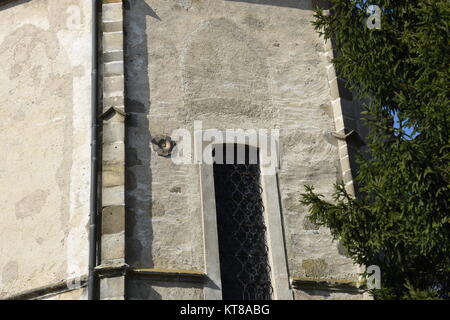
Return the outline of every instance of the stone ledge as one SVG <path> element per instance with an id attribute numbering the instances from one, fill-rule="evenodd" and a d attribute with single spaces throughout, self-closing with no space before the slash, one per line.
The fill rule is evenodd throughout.
<path id="1" fill-rule="evenodd" d="M 96 268 L 96 274 L 101 278 L 108 278 L 120 276 L 129 276 L 135 278 L 143 278 L 158 281 L 185 282 L 205 283 L 208 277 L 204 272 L 197 270 L 164 269 L 154 268 L 132 268 L 127 265 L 128 264 L 119 263 L 115 264 L 109 264 L 101 265 Z"/>
<path id="2" fill-rule="evenodd" d="M 327 278 L 300 277 L 294 277 L 290 279 L 294 289 L 305 290 L 316 290 L 339 291 L 343 291 L 347 292 L 352 291 L 361 292 L 365 291 L 365 281 L 344 280 Z"/>
<path id="3" fill-rule="evenodd" d="M 196 270 L 188 270 L 166 269 L 142 268 L 140 269 L 130 269 L 128 273 L 133 276 L 141 277 L 154 280 L 161 281 L 189 282 L 205 283 L 207 276 L 204 272 Z"/>
<path id="4" fill-rule="evenodd" d="M 45 286 L 40 287 L 19 293 L 5 298 L 5 300 L 30 300 L 52 296 L 80 289 L 87 286 L 87 276 L 85 275 L 77 279 L 71 279 L 65 280 Z M 77 280 L 78 285 L 72 284 Z"/>
<path id="5" fill-rule="evenodd" d="M 95 270 L 96 275 L 101 279 L 104 278 L 110 278 L 115 277 L 122 276 L 126 274 L 129 267 L 129 265 L 122 263 L 124 262 L 121 262 L 117 263 L 113 263 L 103 264 L 96 267 Z"/>

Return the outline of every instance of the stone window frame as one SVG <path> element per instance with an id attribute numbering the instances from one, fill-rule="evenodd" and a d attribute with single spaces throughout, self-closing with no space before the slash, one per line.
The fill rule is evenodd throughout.
<path id="1" fill-rule="evenodd" d="M 260 165 L 261 174 L 262 199 L 264 207 L 264 217 L 267 229 L 266 235 L 269 252 L 268 258 L 271 269 L 271 278 L 274 300 L 293 300 L 293 294 L 289 280 L 288 268 L 283 229 L 278 188 L 278 180 L 277 175 L 279 159 L 279 142 L 277 138 L 261 133 L 248 134 L 244 132 L 231 132 L 223 130 L 210 129 L 194 131 L 194 149 L 197 160 L 206 148 L 210 148 L 212 153 L 213 146 L 227 144 L 245 144 L 259 149 L 260 157 L 267 154 L 267 144 L 259 144 L 261 137 L 266 141 L 271 141 L 276 147 L 271 151 L 276 153 L 273 158 L 277 158 L 275 166 L 268 166 Z M 204 256 L 205 270 L 208 280 L 204 288 L 204 300 L 222 300 L 222 292 L 219 253 L 217 222 L 214 186 L 214 173 L 212 164 L 197 161 L 199 166 L 202 216 L 203 226 Z M 202 141 L 203 133 L 213 131 L 217 133 L 212 141 Z"/>

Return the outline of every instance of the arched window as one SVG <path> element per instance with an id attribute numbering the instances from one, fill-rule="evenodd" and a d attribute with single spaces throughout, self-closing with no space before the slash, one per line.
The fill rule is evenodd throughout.
<path id="1" fill-rule="evenodd" d="M 227 299 L 271 299 L 292 300 L 293 295 L 289 282 L 278 187 L 277 174 L 279 168 L 278 135 L 276 131 L 269 135 L 263 131 L 221 130 L 211 129 L 207 130 L 195 130 L 194 136 L 195 160 L 199 165 L 205 262 L 205 272 L 208 278 L 204 288 L 204 296 L 206 300 Z"/>

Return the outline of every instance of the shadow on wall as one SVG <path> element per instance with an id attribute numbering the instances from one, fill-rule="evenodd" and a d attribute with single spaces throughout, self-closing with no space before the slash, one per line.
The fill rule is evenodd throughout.
<path id="1" fill-rule="evenodd" d="M 134 300 L 163 300 L 163 294 L 165 300 L 180 299 L 179 295 L 175 296 L 167 296 L 167 292 L 194 292 L 194 294 L 190 296 L 183 297 L 182 299 L 191 299 L 195 300 L 199 299 L 199 292 L 202 292 L 203 284 L 199 283 L 166 282 L 157 280 L 149 280 L 131 277 L 127 285 L 134 294 L 127 299 Z M 179 291 L 172 291 L 175 286 Z M 191 290 L 184 290 L 189 289 Z"/>
<path id="2" fill-rule="evenodd" d="M 276 6 L 284 7 L 295 8 L 306 10 L 312 10 L 317 7 L 324 8 L 328 6 L 329 0 L 226 0 L 224 1 L 237 2 L 244 2 L 254 4 Z"/>
<path id="3" fill-rule="evenodd" d="M 151 139 L 149 129 L 148 117 L 150 109 L 150 89 L 148 69 L 149 65 L 149 56 L 147 34 L 147 25 L 146 21 L 149 16 L 155 19 L 161 20 L 144 0 L 125 0 L 124 5 L 124 22 L 125 50 L 124 54 L 125 70 L 125 109 L 128 115 L 126 120 L 125 137 L 126 154 L 125 159 L 125 184 L 126 192 L 125 196 L 126 208 L 126 261 L 132 267 L 144 267 L 149 268 L 153 267 L 152 249 L 153 229 L 152 231 L 151 193 L 152 175 L 150 167 L 150 159 L 151 155 L 150 146 Z"/>
<path id="4" fill-rule="evenodd" d="M 8 9 L 12 7 L 20 5 L 28 2 L 32 0 L 0 0 L 0 11 Z"/>

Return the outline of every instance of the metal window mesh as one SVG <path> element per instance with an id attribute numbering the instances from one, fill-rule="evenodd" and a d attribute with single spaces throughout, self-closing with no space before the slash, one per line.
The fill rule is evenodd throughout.
<path id="1" fill-rule="evenodd" d="M 220 263 L 223 299 L 228 300 L 271 300 L 273 291 L 270 279 L 270 268 L 268 260 L 268 248 L 266 244 L 266 228 L 263 215 L 264 209 L 261 196 L 260 171 L 258 164 L 248 164 L 248 155 L 245 164 L 214 164 L 214 175 L 219 244 Z"/>

